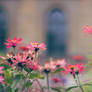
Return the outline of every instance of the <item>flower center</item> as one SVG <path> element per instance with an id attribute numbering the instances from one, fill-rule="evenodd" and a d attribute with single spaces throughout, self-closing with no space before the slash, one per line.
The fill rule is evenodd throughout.
<path id="1" fill-rule="evenodd" d="M 69 68 L 74 69 L 76 67 L 73 65 Z"/>
<path id="2" fill-rule="evenodd" d="M 36 42 L 33 44 L 38 46 L 39 44 L 40 43 Z"/>
<path id="3" fill-rule="evenodd" d="M 14 42 L 14 40 L 11 40 L 11 42 Z"/>

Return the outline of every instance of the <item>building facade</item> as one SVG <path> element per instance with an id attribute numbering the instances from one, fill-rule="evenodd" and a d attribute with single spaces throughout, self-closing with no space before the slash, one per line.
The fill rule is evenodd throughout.
<path id="1" fill-rule="evenodd" d="M 91 36 L 87 36 L 82 30 L 87 24 L 90 25 L 92 25 L 92 19 L 91 21 L 92 14 L 91 9 L 92 11 L 92 0 L 1 0 L 0 3 L 0 5 L 3 10 L 6 14 L 7 16 L 6 21 L 7 21 L 6 25 L 7 25 L 6 33 L 9 35 L 7 36 L 12 38 L 16 36 L 17 37 L 21 37 L 23 38 L 25 43 L 28 43 L 32 41 L 37 41 L 44 42 L 49 45 L 47 46 L 49 50 L 47 51 L 51 54 L 49 55 L 53 55 L 53 53 L 56 53 L 61 55 L 63 53 L 64 54 L 66 55 L 81 54 L 83 55 L 91 53 L 92 46 L 91 39 L 92 41 L 92 37 Z M 59 47 L 61 46 L 62 48 Z M 60 53 L 61 51 L 62 53 Z M 59 52 L 56 52 L 57 51 Z"/>

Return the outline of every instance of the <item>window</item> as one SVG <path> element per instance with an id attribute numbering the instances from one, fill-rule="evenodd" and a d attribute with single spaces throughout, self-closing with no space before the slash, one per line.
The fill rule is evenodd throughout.
<path id="1" fill-rule="evenodd" d="M 53 9 L 52 9 L 48 17 L 48 19 L 47 26 L 48 24 L 47 29 L 47 41 L 48 55 L 50 56 L 54 56 L 58 57 L 59 56 L 60 57 L 65 55 L 66 54 L 66 50 L 67 46 L 66 47 L 67 43 L 67 32 L 66 28 L 67 30 L 66 25 L 66 20 L 64 12 L 57 8 Z"/>

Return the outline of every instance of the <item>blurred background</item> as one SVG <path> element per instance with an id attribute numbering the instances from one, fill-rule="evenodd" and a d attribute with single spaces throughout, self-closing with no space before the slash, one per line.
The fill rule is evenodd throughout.
<path id="1" fill-rule="evenodd" d="M 9 36 L 10 38 L 17 37 L 21 37 L 23 38 L 25 43 L 30 43 L 28 42 L 36 41 L 45 42 L 47 45 L 47 51 L 42 55 L 46 55 L 56 57 L 70 56 L 74 54 L 77 54 L 86 55 L 90 53 L 91 53 L 92 43 L 91 45 L 92 39 L 92 37 L 90 37 L 84 33 L 82 29 L 88 24 L 88 25 L 92 25 L 92 19 L 91 21 L 92 14 L 91 9 L 92 11 L 92 0 L 0 0 L 0 51 L 6 51 L 4 44 L 4 42 Z"/>
<path id="2" fill-rule="evenodd" d="M 77 54 L 86 55 L 90 53 L 91 53 L 92 43 L 91 45 L 92 39 L 92 37 L 89 38 L 82 30 L 87 24 L 92 25 L 92 19 L 91 21 L 92 14 L 91 9 L 92 11 L 92 0 L 0 0 L 0 51 L 2 52 L 6 51 L 4 44 L 4 42 L 9 36 L 10 38 L 17 37 L 21 37 L 23 38 L 25 43 L 30 43 L 28 42 L 36 41 L 45 42 L 47 45 L 47 50 L 43 55 L 51 56 L 56 57 L 70 56 L 74 54 Z"/>

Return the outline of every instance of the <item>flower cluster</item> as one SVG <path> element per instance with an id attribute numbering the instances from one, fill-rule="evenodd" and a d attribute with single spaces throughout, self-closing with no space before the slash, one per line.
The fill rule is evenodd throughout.
<path id="1" fill-rule="evenodd" d="M 28 68 L 31 72 L 33 70 L 37 70 L 38 68 L 39 52 L 38 54 L 39 50 L 46 50 L 46 46 L 45 43 L 34 42 L 33 44 L 33 42 L 29 44 L 25 45 L 23 45 L 22 40 L 22 38 L 17 39 L 16 36 L 12 41 L 9 37 L 6 43 L 4 44 L 8 47 L 7 48 L 13 47 L 14 48 L 14 52 L 10 52 L 6 54 L 8 55 L 6 57 L 0 56 L 0 58 L 4 59 L 8 65 L 13 66 L 11 67 L 16 67 L 16 69 L 23 68 Z M 19 50 L 16 54 L 15 51 L 16 50 L 15 47 L 17 47 L 18 47 L 18 51 Z M 20 44 L 19 48 L 18 46 Z"/>
<path id="2" fill-rule="evenodd" d="M 50 87 L 49 86 L 49 78 L 48 78 L 50 74 L 54 74 L 59 73 L 61 74 L 61 72 L 64 74 L 68 74 L 68 73 L 72 75 L 74 78 L 85 70 L 84 69 L 83 63 L 80 62 L 80 63 L 72 65 L 71 64 L 67 64 L 66 60 L 64 59 L 59 59 L 55 60 L 51 58 L 50 60 L 46 61 L 43 65 L 39 63 L 39 51 L 43 51 L 47 49 L 45 43 L 39 43 L 38 41 L 30 43 L 31 44 L 24 45 L 22 42 L 22 38 L 16 38 L 16 36 L 13 40 L 9 38 L 8 39 L 6 43 L 4 44 L 8 47 L 6 48 L 13 48 L 13 51 L 12 52 L 8 52 L 6 55 L 6 57 L 2 56 L 0 56 L 1 59 L 3 59 L 1 62 L 1 64 L 4 64 L 9 66 L 10 67 L 8 71 L 7 69 L 5 72 L 7 77 L 9 77 L 10 81 L 13 80 L 15 80 L 17 78 L 21 78 L 23 79 L 25 84 L 27 84 L 28 82 L 27 88 L 30 84 L 31 86 L 35 80 L 36 80 L 40 88 L 41 89 L 37 92 L 44 92 L 44 90 L 41 85 L 37 79 L 42 78 L 45 74 L 47 81 L 47 86 L 48 92 L 49 92 Z M 4 68 L 2 65 L 0 68 L 0 82 L 1 84 L 5 84 L 3 75 L 4 75 L 3 72 L 4 74 L 3 70 Z M 60 79 L 56 77 L 53 77 L 52 79 L 53 83 L 63 83 L 63 81 L 62 81 L 60 77 Z M 80 56 L 75 56 L 73 57 L 74 61 L 84 61 L 84 57 Z M 34 88 L 34 89 L 30 91 L 35 92 L 38 90 Z M 6 79 L 5 80 L 7 80 L 7 78 L 5 77 Z M 23 88 L 25 86 L 24 84 Z M 10 87 L 10 82 L 9 85 Z M 86 28 L 85 30 L 87 30 Z"/>

